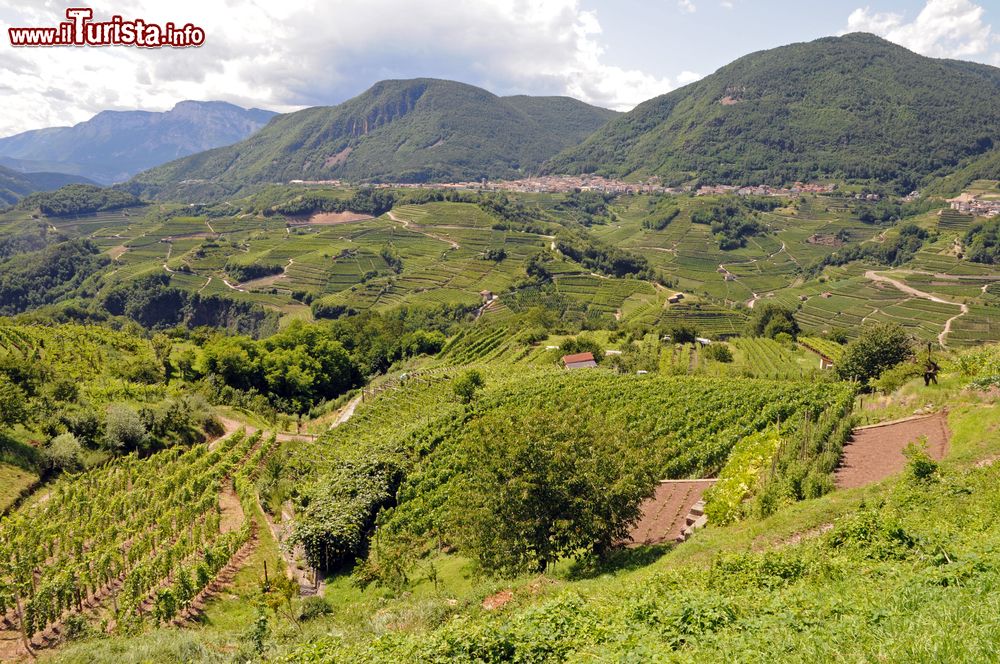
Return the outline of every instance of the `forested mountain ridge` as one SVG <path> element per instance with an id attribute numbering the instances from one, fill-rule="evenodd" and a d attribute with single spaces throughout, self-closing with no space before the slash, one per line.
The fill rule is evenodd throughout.
<path id="1" fill-rule="evenodd" d="M 616 114 L 566 97 L 500 97 L 471 85 L 437 79 L 383 80 L 360 95 L 337 106 L 310 108 L 278 117 L 257 134 L 238 144 L 190 156 L 140 174 L 130 184 L 137 192 L 165 197 L 185 191 L 182 181 L 210 181 L 228 193 L 256 183 L 286 182 L 292 179 L 413 182 L 469 180 L 516 177 L 537 169 L 544 160 L 580 141 Z"/>
<path id="2" fill-rule="evenodd" d="M 87 183 L 91 181 L 83 177 L 58 173 L 40 172 L 22 173 L 0 166 L 0 205 L 8 205 L 16 203 L 23 196 L 40 191 L 49 191 L 57 189 L 69 184 L 80 183 Z"/>
<path id="3" fill-rule="evenodd" d="M 547 163 L 544 170 L 555 173 L 591 172 L 622 177 L 658 176 L 674 183 L 696 180 L 713 183 L 774 183 L 825 178 L 875 180 L 909 191 L 931 174 L 945 174 L 967 159 L 990 150 L 1000 139 L 1000 69 L 968 62 L 926 58 L 870 34 L 857 33 L 785 46 L 744 56 L 700 81 L 645 102 L 603 127 L 580 145 L 570 148 Z"/>

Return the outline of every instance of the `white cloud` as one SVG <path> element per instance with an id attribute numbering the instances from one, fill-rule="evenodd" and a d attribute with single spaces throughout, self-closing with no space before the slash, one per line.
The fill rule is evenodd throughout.
<path id="1" fill-rule="evenodd" d="M 4 39 L 0 46 L 0 136 L 31 128 L 79 122 L 106 108 L 166 109 L 181 99 L 215 99 L 285 111 L 310 105 L 336 103 L 359 93 L 379 79 L 424 76 L 452 78 L 480 85 L 499 94 L 567 94 L 592 103 L 621 110 L 698 78 L 688 71 L 673 78 L 607 64 L 598 15 L 580 8 L 580 0 L 426 0 L 417 4 L 404 0 L 368 0 L 255 2 L 243 0 L 207 3 L 202 0 L 92 0 L 95 20 L 115 15 L 157 22 L 193 23 L 205 29 L 207 42 L 199 49 L 143 49 L 119 46 L 98 48 L 71 47 L 15 49 Z M 0 0 L 0 36 L 11 26 L 50 26 L 63 19 L 66 4 L 47 0 L 28 7 Z M 69 101 L 53 99 L 50 89 L 69 92 Z"/>
<path id="2" fill-rule="evenodd" d="M 998 62 L 999 56 L 997 38 L 993 33 L 991 26 L 984 21 L 985 9 L 969 0 L 928 0 L 914 20 L 908 22 L 902 14 L 887 12 L 873 12 L 870 7 L 858 8 L 848 16 L 847 32 L 861 31 L 874 33 L 914 51 L 932 57 L 944 57 Z"/>
<path id="3" fill-rule="evenodd" d="M 678 0 L 678 6 L 681 11 L 689 13 L 695 13 L 697 8 L 695 4 L 692 0 Z"/>

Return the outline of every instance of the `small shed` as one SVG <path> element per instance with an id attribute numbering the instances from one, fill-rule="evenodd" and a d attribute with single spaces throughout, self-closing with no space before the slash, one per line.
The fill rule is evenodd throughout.
<path id="1" fill-rule="evenodd" d="M 484 290 L 479 293 L 484 302 L 489 302 L 493 299 L 493 295 L 492 291 L 488 290 Z"/>
<path id="2" fill-rule="evenodd" d="M 672 304 L 678 303 L 682 301 L 684 297 L 683 293 L 676 293 L 668 298 L 668 302 Z"/>
<path id="3" fill-rule="evenodd" d="M 589 352 L 566 355 L 561 358 L 566 370 L 586 368 L 595 368 L 597 364 L 593 354 Z"/>

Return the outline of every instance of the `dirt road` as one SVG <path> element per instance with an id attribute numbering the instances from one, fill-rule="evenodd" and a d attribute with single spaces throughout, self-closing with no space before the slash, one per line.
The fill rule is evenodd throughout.
<path id="1" fill-rule="evenodd" d="M 903 292 L 918 298 L 925 299 L 938 303 L 960 307 L 960 313 L 948 319 L 945 323 L 943 330 L 938 336 L 939 344 L 943 347 L 947 346 L 946 339 L 951 330 L 952 323 L 957 319 L 969 312 L 969 308 L 966 304 L 947 300 L 919 290 L 897 280 L 881 274 L 873 270 L 870 270 L 865 272 L 865 277 L 870 280 L 878 282 L 886 283 Z"/>
<path id="2" fill-rule="evenodd" d="M 390 210 L 386 215 L 393 221 L 399 223 L 405 228 L 439 241 L 447 243 L 454 249 L 460 249 L 459 243 L 449 238 L 431 233 L 425 230 L 421 226 L 417 225 L 410 221 L 397 216 Z"/>

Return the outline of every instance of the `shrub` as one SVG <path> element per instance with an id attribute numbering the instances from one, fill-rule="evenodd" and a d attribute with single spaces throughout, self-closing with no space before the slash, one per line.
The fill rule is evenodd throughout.
<path id="1" fill-rule="evenodd" d="M 476 370 L 470 369 L 455 379 L 453 386 L 453 390 L 456 396 L 463 403 L 470 403 L 474 398 L 476 393 L 483 385 L 483 379 L 480 373 Z"/>
<path id="2" fill-rule="evenodd" d="M 939 464 L 926 453 L 927 442 L 926 437 L 922 436 L 917 442 L 911 443 L 904 449 L 903 453 L 907 460 L 907 470 L 909 477 L 919 482 L 924 482 L 933 479 L 937 473 Z"/>
<path id="3" fill-rule="evenodd" d="M 141 419 L 136 411 L 126 405 L 118 404 L 113 404 L 108 408 L 105 426 L 105 441 L 107 446 L 113 450 L 121 452 L 139 451 L 146 443 L 148 439 L 148 433 Z"/>
<path id="4" fill-rule="evenodd" d="M 51 468 L 61 471 L 72 472 L 80 469 L 82 465 L 82 447 L 78 439 L 71 433 L 67 432 L 57 436 L 48 443 L 44 452 L 46 460 Z"/>
<path id="5" fill-rule="evenodd" d="M 720 343 L 714 343 L 704 348 L 704 355 L 707 359 L 716 361 L 722 363 L 729 363 L 733 362 L 733 355 L 731 350 L 728 345 Z"/>
<path id="6" fill-rule="evenodd" d="M 921 367 L 911 362 L 903 362 L 896 366 L 882 372 L 880 376 L 872 382 L 872 386 L 884 394 L 889 394 L 897 390 L 913 378 L 922 375 L 923 371 Z"/>
<path id="7" fill-rule="evenodd" d="M 306 621 L 332 613 L 332 607 L 326 599 L 320 596 L 308 596 L 303 599 L 301 605 L 299 612 L 299 621 Z"/>

